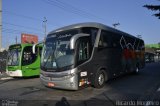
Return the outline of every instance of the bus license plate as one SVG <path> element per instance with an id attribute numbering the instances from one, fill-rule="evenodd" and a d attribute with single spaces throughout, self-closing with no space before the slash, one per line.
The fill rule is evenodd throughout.
<path id="1" fill-rule="evenodd" d="M 56 85 L 53 83 L 49 82 L 48 85 L 50 87 L 54 87 Z"/>

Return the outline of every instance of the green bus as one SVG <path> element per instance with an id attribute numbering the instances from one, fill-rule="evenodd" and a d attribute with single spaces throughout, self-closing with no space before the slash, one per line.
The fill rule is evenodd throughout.
<path id="1" fill-rule="evenodd" d="M 35 53 L 33 53 L 33 44 L 13 44 L 15 45 L 10 45 L 8 50 L 7 63 L 6 72 L 9 76 L 14 77 L 24 77 L 39 76 L 40 72 L 40 58 L 41 56 L 42 46 L 44 44 L 40 44 L 36 45 L 35 49 Z"/>

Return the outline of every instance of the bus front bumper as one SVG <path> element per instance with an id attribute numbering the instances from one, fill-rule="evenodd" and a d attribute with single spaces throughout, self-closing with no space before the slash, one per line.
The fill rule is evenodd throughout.
<path id="1" fill-rule="evenodd" d="M 7 75 L 8 75 L 12 77 L 22 77 L 22 71 L 21 70 L 11 71 L 7 71 L 9 70 L 6 71 Z"/>
<path id="2" fill-rule="evenodd" d="M 44 73 L 43 71 L 43 74 L 40 74 L 40 78 L 42 83 L 46 86 L 48 87 L 61 89 L 72 90 L 78 90 L 78 75 L 76 74 L 69 74 L 68 76 L 56 78 L 52 77 L 44 76 L 45 71 Z M 61 74 L 61 72 L 58 73 Z"/>

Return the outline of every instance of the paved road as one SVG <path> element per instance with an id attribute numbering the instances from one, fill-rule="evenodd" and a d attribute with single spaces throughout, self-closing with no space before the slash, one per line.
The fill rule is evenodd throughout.
<path id="1" fill-rule="evenodd" d="M 0 83 L 0 99 L 2 100 L 0 104 L 4 105 L 6 103 L 10 103 L 29 106 L 29 105 L 46 106 L 54 106 L 52 105 L 61 106 L 61 105 L 68 106 L 72 105 L 79 106 L 107 106 L 124 105 L 128 104 L 133 106 L 139 104 L 137 105 L 141 105 L 160 106 L 160 104 L 158 100 L 160 100 L 160 63 L 156 62 L 158 63 L 152 63 L 146 64 L 146 67 L 137 75 L 132 75 L 134 74 L 122 76 L 118 78 L 114 79 L 111 80 L 106 83 L 105 87 L 101 89 L 97 89 L 90 87 L 77 91 L 69 91 L 54 89 L 44 87 L 41 83 L 39 79 L 40 78 L 20 79 L 7 79 L 1 78 Z"/>

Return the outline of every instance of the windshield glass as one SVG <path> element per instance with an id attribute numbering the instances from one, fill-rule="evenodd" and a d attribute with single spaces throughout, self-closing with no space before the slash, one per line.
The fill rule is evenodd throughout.
<path id="1" fill-rule="evenodd" d="M 24 66 L 25 65 L 29 65 L 35 62 L 37 58 L 38 55 L 37 50 L 37 46 L 35 49 L 36 53 L 35 51 L 35 55 L 32 51 L 32 46 L 28 46 L 24 47 L 22 55 L 22 65 Z"/>
<path id="2" fill-rule="evenodd" d="M 69 44 L 70 46 L 70 40 L 72 36 L 78 33 L 78 30 L 71 30 L 69 31 L 65 31 L 52 34 L 48 36 L 44 45 L 42 53 L 41 62 L 41 66 L 45 68 L 55 69 L 60 68 L 67 67 L 65 66 L 70 66 L 74 64 L 74 50 L 71 50 Z"/>
<path id="3" fill-rule="evenodd" d="M 8 52 L 8 58 L 7 65 L 15 66 L 19 65 L 20 57 L 21 53 L 21 49 L 10 49 Z"/>

